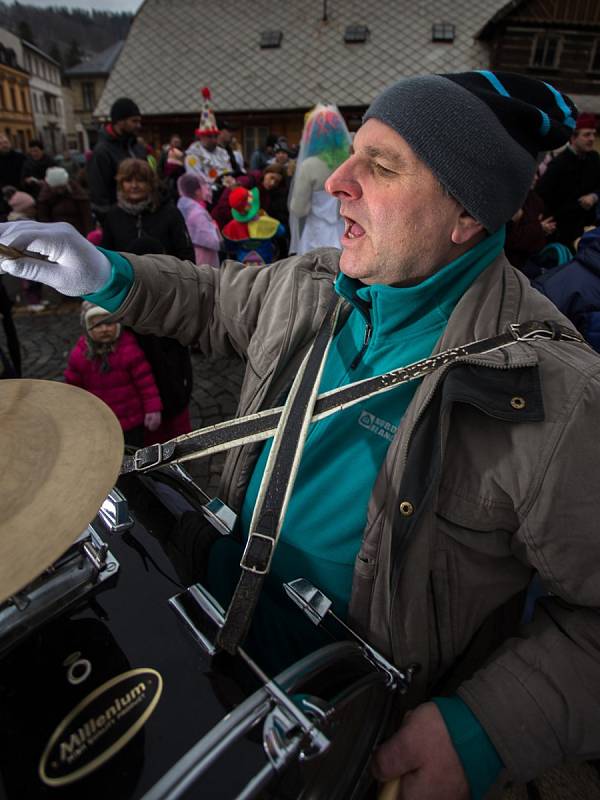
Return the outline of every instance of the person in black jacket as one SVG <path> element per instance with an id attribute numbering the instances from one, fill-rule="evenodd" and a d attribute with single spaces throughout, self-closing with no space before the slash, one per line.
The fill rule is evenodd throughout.
<path id="1" fill-rule="evenodd" d="M 596 119 L 594 114 L 580 114 L 576 122 L 576 127 L 566 148 L 550 162 L 546 171 L 537 184 L 536 191 L 542 199 L 547 213 L 555 218 L 557 226 L 554 240 L 571 247 L 574 241 L 583 233 L 584 227 L 595 224 L 600 190 L 600 155 L 594 148 L 596 132 Z"/>
<path id="2" fill-rule="evenodd" d="M 23 164 L 20 183 L 22 188 L 29 194 L 36 199 L 43 185 L 47 169 L 56 165 L 54 159 L 47 155 L 44 150 L 44 143 L 40 140 L 32 140 L 29 142 L 28 153 Z"/>
<path id="3" fill-rule="evenodd" d="M 532 285 L 550 299 L 565 316 L 570 320 L 586 339 L 590 346 L 600 353 L 600 227 L 595 227 L 588 231 L 581 237 L 575 257 L 570 261 L 547 271 L 533 281 Z"/>
<path id="4" fill-rule="evenodd" d="M 159 197 L 156 175 L 146 161 L 132 158 L 121 162 L 116 175 L 117 201 L 106 213 L 103 224 L 103 246 L 112 250 L 125 250 L 130 243 L 143 236 L 150 236 L 159 241 L 163 252 L 181 259 L 194 261 L 194 250 L 182 215 L 170 200 Z"/>
<path id="5" fill-rule="evenodd" d="M 87 177 L 92 211 L 98 221 L 102 223 L 106 212 L 117 200 L 116 175 L 119 164 L 124 160 L 130 158 L 146 159 L 146 148 L 136 140 L 141 128 L 141 115 L 138 107 L 130 98 L 118 98 L 111 107 L 111 122 L 100 131 L 99 138 L 87 167 Z"/>
<path id="6" fill-rule="evenodd" d="M 117 204 L 111 208 L 105 216 L 102 243 L 103 247 L 135 254 L 163 253 L 194 262 L 194 251 L 183 216 L 169 200 L 161 200 L 157 192 L 158 182 L 156 176 L 146 161 L 127 159 L 120 164 L 117 174 Z M 151 366 L 163 404 L 161 425 L 155 432 L 145 431 L 145 446 L 191 432 L 189 404 L 192 387 L 192 369 L 189 349 L 172 338 L 135 334 Z"/>
<path id="7" fill-rule="evenodd" d="M 25 157 L 22 152 L 13 149 L 11 142 L 8 136 L 4 134 L 0 134 L 0 191 L 6 186 L 11 186 L 16 187 L 20 186 L 21 175 Z M 0 215 L 4 222 L 11 208 L 0 193 Z"/>
<path id="8" fill-rule="evenodd" d="M 0 363 L 0 378 L 5 373 L 4 377 L 21 377 L 21 353 L 19 340 L 11 312 L 13 304 L 6 290 L 0 276 L 0 314 L 11 364 Z M 4 362 L 6 357 L 2 360 L 0 355 L 0 359 Z"/>

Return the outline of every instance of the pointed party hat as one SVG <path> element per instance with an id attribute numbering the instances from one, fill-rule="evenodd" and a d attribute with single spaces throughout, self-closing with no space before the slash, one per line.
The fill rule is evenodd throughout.
<path id="1" fill-rule="evenodd" d="M 211 93 L 209 87 L 202 87 L 201 92 L 203 99 L 200 116 L 199 125 L 195 132 L 195 137 L 216 135 L 219 133 L 211 99 Z"/>

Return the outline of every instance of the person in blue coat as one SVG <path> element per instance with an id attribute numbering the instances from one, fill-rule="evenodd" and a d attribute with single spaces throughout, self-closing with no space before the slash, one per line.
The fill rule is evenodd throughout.
<path id="1" fill-rule="evenodd" d="M 588 231 L 581 237 L 576 255 L 572 261 L 549 270 L 533 281 L 532 285 L 549 298 L 558 308 L 577 328 L 596 351 L 600 353 L 600 226 Z"/>

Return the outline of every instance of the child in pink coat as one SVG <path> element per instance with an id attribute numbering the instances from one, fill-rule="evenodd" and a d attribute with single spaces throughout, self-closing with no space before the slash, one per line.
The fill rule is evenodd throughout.
<path id="1" fill-rule="evenodd" d="M 99 397 L 110 407 L 121 423 L 126 444 L 143 447 L 144 427 L 153 432 L 160 426 L 162 405 L 150 365 L 133 334 L 116 323 L 106 323 L 107 311 L 86 301 L 82 307 L 82 320 L 86 333 L 80 338 L 69 356 L 67 369 L 64 374 L 66 382 L 83 388 Z"/>

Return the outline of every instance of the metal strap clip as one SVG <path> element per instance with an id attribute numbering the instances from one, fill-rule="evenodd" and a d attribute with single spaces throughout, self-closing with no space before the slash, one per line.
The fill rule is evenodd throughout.
<path id="1" fill-rule="evenodd" d="M 270 536 L 255 532 L 250 532 L 240 563 L 240 567 L 245 570 L 260 575 L 265 575 L 269 572 L 275 548 L 276 540 Z M 253 545 L 253 539 L 261 539 L 269 543 L 269 551 L 266 564 L 261 568 L 245 562 L 251 557 L 250 551 Z M 264 558 L 260 558 L 260 562 L 264 562 Z"/>

